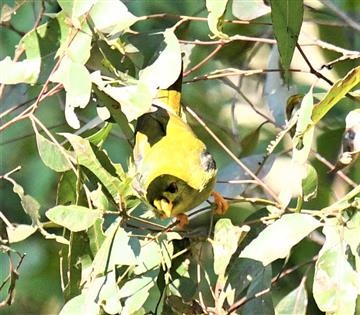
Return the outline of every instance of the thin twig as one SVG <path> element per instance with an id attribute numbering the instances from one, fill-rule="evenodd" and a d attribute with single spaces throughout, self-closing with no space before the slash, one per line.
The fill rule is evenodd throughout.
<path id="1" fill-rule="evenodd" d="M 190 69 L 188 71 L 184 72 L 183 77 L 184 77 L 197 70 L 198 69 L 210 60 L 224 45 L 225 44 L 219 44 L 210 54 L 197 64 Z"/>

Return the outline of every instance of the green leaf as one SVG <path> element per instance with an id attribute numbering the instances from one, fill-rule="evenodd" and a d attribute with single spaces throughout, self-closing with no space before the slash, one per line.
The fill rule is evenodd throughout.
<path id="1" fill-rule="evenodd" d="M 318 177 L 317 173 L 315 169 L 312 165 L 308 164 L 306 164 L 306 175 L 302 180 L 302 193 L 303 197 L 306 202 L 316 197 L 317 193 L 318 185 Z"/>
<path id="2" fill-rule="evenodd" d="M 346 246 L 342 234 L 342 227 L 337 224 L 337 218 L 332 219 L 327 219 L 324 226 L 323 232 L 326 236 L 326 240 L 322 248 L 319 253 L 319 257 L 316 263 L 313 286 L 313 294 L 316 302 L 321 311 L 331 313 L 336 315 L 347 314 L 354 314 L 357 296 L 360 294 L 360 274 L 354 270 L 348 261 L 345 252 Z"/>
<path id="3" fill-rule="evenodd" d="M 311 117 L 313 123 L 315 124 L 320 121 L 331 108 L 335 105 L 355 86 L 360 83 L 360 65 L 347 73 L 345 77 L 337 81 L 330 89 L 322 100 L 314 106 Z"/>
<path id="4" fill-rule="evenodd" d="M 11 84 L 26 83 L 33 84 L 37 82 L 40 73 L 41 59 L 39 58 L 26 59 L 22 61 L 14 62 L 9 56 L 4 59 L 0 61 L 0 83 L 5 84 Z"/>
<path id="5" fill-rule="evenodd" d="M 229 36 L 222 32 L 222 30 L 223 20 L 228 0 L 206 0 L 206 7 L 209 13 L 208 16 L 208 25 L 210 30 L 213 34 L 212 38 L 213 37 L 222 38 L 227 39 L 228 37 Z"/>
<path id="6" fill-rule="evenodd" d="M 66 91 L 65 116 L 67 122 L 72 128 L 76 129 L 80 128 L 80 123 L 74 111 L 76 107 L 84 108 L 88 103 L 90 99 L 91 89 L 91 81 L 89 72 L 86 68 L 82 63 L 74 62 L 68 57 L 64 56 L 60 65 L 56 72 L 51 75 L 50 80 L 54 82 L 62 83 Z"/>
<path id="7" fill-rule="evenodd" d="M 98 315 L 100 310 L 100 309 L 99 305 L 90 299 L 88 299 L 86 293 L 83 293 L 73 298 L 68 301 L 67 302 L 60 311 L 58 315 L 72 315 L 77 314 Z"/>
<path id="8" fill-rule="evenodd" d="M 91 143 L 99 147 L 102 147 L 103 144 L 108 137 L 112 129 L 113 124 L 109 123 L 106 122 L 103 127 L 93 134 L 86 138 L 91 142 Z"/>
<path id="9" fill-rule="evenodd" d="M 320 226 L 320 222 L 311 216 L 306 214 L 295 213 L 293 214 L 286 214 L 266 228 L 241 252 L 240 257 L 248 258 L 261 261 L 265 266 L 279 258 L 285 258 L 289 253 L 291 248 L 299 242 L 311 232 Z"/>
<path id="10" fill-rule="evenodd" d="M 138 251 L 140 247 L 139 242 L 136 238 L 130 238 L 129 234 L 125 230 L 119 226 L 119 223 L 117 219 L 106 231 L 105 234 L 106 237 L 96 255 L 93 262 L 93 269 L 92 273 L 94 277 L 102 274 L 107 271 L 110 271 L 114 269 L 115 265 L 124 265 L 128 266 L 135 265 L 137 262 L 136 256 L 134 250 Z"/>
<path id="11" fill-rule="evenodd" d="M 81 0 L 71 0 L 73 1 L 65 0 L 58 0 L 58 2 L 60 6 L 63 10 L 67 16 L 69 16 L 72 20 L 74 23 L 74 20 L 84 14 L 88 11 L 90 10 L 94 3 L 99 2 L 96 0 L 89 0 L 85 1 Z"/>
<path id="12" fill-rule="evenodd" d="M 68 40 L 70 29 L 65 15 L 61 12 L 53 18 L 49 20 L 49 22 L 43 24 L 26 34 L 21 40 L 19 44 L 20 47 L 24 47 L 27 59 L 30 60 L 41 58 L 41 62 L 40 73 L 37 82 L 40 83 L 44 83 L 48 78 L 56 63 L 55 58 L 57 52 L 60 46 L 62 46 Z"/>
<path id="13" fill-rule="evenodd" d="M 214 270 L 217 275 L 223 275 L 229 262 L 232 255 L 236 250 L 238 246 L 238 242 L 243 231 L 240 227 L 233 225 L 230 219 L 221 219 L 215 224 L 214 236 L 214 240 L 211 242 L 213 247 L 214 253 Z"/>
<path id="14" fill-rule="evenodd" d="M 48 218 L 52 221 L 59 225 L 63 226 L 73 232 L 78 232 L 87 229 L 94 224 L 97 219 L 102 217 L 102 211 L 98 211 L 90 209 L 85 207 L 73 205 L 67 206 L 58 205 L 50 209 L 45 213 Z"/>
<path id="15" fill-rule="evenodd" d="M 275 315 L 285 315 L 292 314 L 301 315 L 305 315 L 307 307 L 308 301 L 307 294 L 304 281 L 302 281 L 299 286 L 284 297 L 280 301 L 277 305 L 275 309 Z"/>
<path id="16" fill-rule="evenodd" d="M 243 291 L 257 278 L 264 272 L 264 268 L 263 264 L 257 261 L 251 259 L 243 258 L 237 258 L 230 263 L 227 272 L 227 279 L 225 287 L 225 291 L 228 303 L 228 304 L 232 304 L 243 296 Z"/>
<path id="17" fill-rule="evenodd" d="M 241 157 L 248 156 L 252 154 L 256 148 L 258 144 L 260 133 L 261 127 L 265 124 L 262 124 L 254 130 L 252 131 L 243 138 L 240 143 L 241 149 Z"/>
<path id="18" fill-rule="evenodd" d="M 135 278 L 126 282 L 120 289 L 119 296 L 124 299 L 124 305 L 123 314 L 132 314 L 139 309 L 140 309 L 149 296 L 149 290 L 155 285 L 157 277 L 157 270 L 148 272 L 140 278 Z"/>
<path id="19" fill-rule="evenodd" d="M 122 86 L 112 86 L 102 79 L 99 71 L 94 71 L 91 75 L 92 82 L 96 85 L 99 91 L 105 93 L 117 102 L 110 105 L 106 105 L 109 110 L 111 114 L 115 113 L 121 108 L 122 113 L 126 116 L 127 121 L 131 122 L 149 110 L 152 103 L 152 96 L 151 91 L 147 85 L 142 82 L 138 82 L 134 85 Z M 120 126 L 124 125 L 124 119 L 120 118 Z M 116 117 L 120 115 L 116 115 Z"/>
<path id="20" fill-rule="evenodd" d="M 313 108 L 313 102 L 312 89 L 310 89 L 308 93 L 303 97 L 301 104 L 298 114 L 299 115 L 296 127 L 296 131 L 295 135 L 293 139 L 293 154 L 292 158 L 294 162 L 304 164 L 307 160 L 310 152 L 313 139 L 314 127 L 311 123 L 311 115 Z"/>
<path id="21" fill-rule="evenodd" d="M 106 1 L 97 1 L 93 7 L 90 12 L 90 16 L 97 30 L 106 33 L 116 34 L 117 33 L 126 30 L 139 19 L 129 11 L 125 4 L 120 1 L 116 0 L 108 0 Z"/>
<path id="22" fill-rule="evenodd" d="M 36 139 L 39 154 L 44 164 L 55 171 L 60 172 L 64 172 L 71 169 L 71 164 L 70 166 L 69 158 L 66 157 L 64 153 L 65 149 L 61 150 L 58 145 L 50 141 L 44 137 L 38 132 L 36 128 L 34 128 Z"/>
<path id="23" fill-rule="evenodd" d="M 84 166 L 90 170 L 101 182 L 104 186 L 109 192 L 115 201 L 119 201 L 119 194 L 124 186 L 120 179 L 112 175 L 102 166 L 94 152 L 91 146 L 89 141 L 78 136 L 68 133 L 61 134 L 68 139 L 74 149 L 77 160 L 80 165 Z"/>
<path id="24" fill-rule="evenodd" d="M 269 6 L 265 4 L 266 3 L 262 0 L 251 0 L 253 1 L 245 0 L 235 0 L 232 4 L 232 12 L 234 16 L 241 20 L 252 20 L 269 13 L 271 10 Z"/>
<path id="25" fill-rule="evenodd" d="M 19 196 L 21 203 L 22 206 L 24 210 L 30 217 L 32 221 L 32 225 L 36 226 L 40 224 L 39 217 L 40 217 L 39 213 L 40 205 L 36 199 L 31 196 L 24 193 L 24 190 L 22 186 L 18 184 L 14 181 L 12 181 L 13 185 L 13 191 Z"/>
<path id="26" fill-rule="evenodd" d="M 287 77 L 290 65 L 301 28 L 304 10 L 303 4 L 303 0 L 270 0 L 271 10 L 271 16 L 275 38 L 276 38 L 282 65 L 285 70 L 285 74 Z"/>
<path id="27" fill-rule="evenodd" d="M 139 80 L 144 83 L 153 91 L 158 88 L 163 89 L 167 88 L 176 81 L 180 74 L 182 65 L 181 56 L 181 50 L 180 45 L 176 36 L 173 29 L 166 29 L 163 34 L 164 36 L 164 44 L 166 45 L 164 49 L 160 54 L 158 58 L 150 65 L 143 69 L 139 73 Z"/>
<path id="28" fill-rule="evenodd" d="M 255 278 L 251 282 L 249 288 L 248 288 L 246 296 L 249 300 L 244 306 L 242 312 L 243 315 L 251 315 L 255 314 L 270 315 L 274 315 L 274 309 L 270 289 L 271 288 L 272 270 L 271 265 L 264 267 L 263 272 L 257 274 Z"/>
<path id="29" fill-rule="evenodd" d="M 9 244 L 14 243 L 22 241 L 26 239 L 30 236 L 37 231 L 37 227 L 35 227 L 31 225 L 20 224 L 18 225 L 13 226 L 9 227 L 5 227 L 8 235 Z"/>
<path id="30" fill-rule="evenodd" d="M 359 252 L 360 244 L 360 237 L 359 239 L 360 231 L 360 211 L 358 211 L 350 218 L 349 222 L 348 220 L 344 229 L 344 238 L 345 242 L 349 245 L 352 253 L 355 257 L 356 267 L 357 272 L 360 273 L 360 250 Z M 358 201 L 360 205 L 360 200 L 358 200 Z"/>

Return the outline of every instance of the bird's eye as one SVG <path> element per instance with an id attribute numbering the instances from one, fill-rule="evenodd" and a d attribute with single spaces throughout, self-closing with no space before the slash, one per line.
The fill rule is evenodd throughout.
<path id="1" fill-rule="evenodd" d="M 178 188 L 176 182 L 171 182 L 173 183 L 170 183 L 166 189 L 166 192 L 172 193 L 176 193 L 178 190 Z"/>

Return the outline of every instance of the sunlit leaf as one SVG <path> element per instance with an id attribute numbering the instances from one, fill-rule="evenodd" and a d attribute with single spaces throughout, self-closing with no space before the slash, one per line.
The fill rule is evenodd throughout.
<path id="1" fill-rule="evenodd" d="M 291 62 L 302 24 L 304 9 L 303 4 L 303 0 L 270 0 L 271 10 L 271 16 L 275 38 L 276 38 L 282 64 L 284 69 L 288 70 Z M 288 75 L 287 71 L 285 71 L 285 75 Z"/>
<path id="2" fill-rule="evenodd" d="M 280 301 L 277 305 L 275 309 L 275 315 L 285 315 L 292 314 L 301 315 L 305 315 L 307 307 L 308 301 L 307 294 L 304 281 L 302 281 L 299 286 L 284 297 Z"/>
<path id="3" fill-rule="evenodd" d="M 106 230 L 105 235 L 106 237 L 96 255 L 93 262 L 93 275 L 97 276 L 104 273 L 107 269 L 109 271 L 114 269 L 115 265 L 134 265 L 137 263 L 136 254 L 139 254 L 140 248 L 139 241 L 135 238 L 130 238 L 129 234 L 122 228 L 118 226 L 120 224 L 116 221 Z"/>
<path id="4" fill-rule="evenodd" d="M 37 231 L 37 227 L 30 225 L 23 224 L 19 224 L 14 226 L 8 227 L 6 229 L 8 235 L 9 243 L 14 243 L 22 241 L 26 239 L 30 236 Z"/>
<path id="5" fill-rule="evenodd" d="M 354 314 L 357 296 L 360 294 L 360 274 L 355 271 L 347 260 L 345 252 L 346 247 L 342 235 L 342 228 L 337 223 L 337 218 L 329 219 L 325 223 L 323 231 L 326 237 L 325 243 L 319 253 L 319 257 L 315 266 L 315 272 L 313 286 L 313 294 L 316 302 L 321 311 L 328 312 L 339 315 L 344 314 Z"/>
<path id="6" fill-rule="evenodd" d="M 74 232 L 85 230 L 92 226 L 96 220 L 102 216 L 102 212 L 100 211 L 90 209 L 85 207 L 73 205 L 67 206 L 58 205 L 46 211 L 46 215 L 49 219 L 55 223 L 65 227 Z"/>
<path id="7" fill-rule="evenodd" d="M 26 59 L 22 61 L 14 62 L 9 56 L 4 59 L 0 61 L 0 83 L 5 84 L 10 84 L 27 83 L 32 84 L 36 83 L 40 72 L 41 60 L 40 58 Z"/>
<path id="8" fill-rule="evenodd" d="M 82 293 L 82 294 L 75 297 L 69 300 L 62 308 L 59 313 L 59 315 L 67 315 L 82 314 L 95 315 L 99 314 L 100 306 L 96 303 L 95 302 L 88 299 L 87 298 L 86 293 Z"/>
<path id="9" fill-rule="evenodd" d="M 311 232 L 320 226 L 320 222 L 311 216 L 306 214 L 295 213 L 293 214 L 286 214 L 266 228 L 241 252 L 240 257 L 248 258 L 261 261 L 265 266 L 279 258 L 285 258 L 289 253 L 291 248 L 299 242 Z M 279 235 L 286 235 L 286 237 L 279 238 Z"/>
<path id="10" fill-rule="evenodd" d="M 111 174 L 102 166 L 94 152 L 91 146 L 89 141 L 78 136 L 68 133 L 61 134 L 66 137 L 69 141 L 74 149 L 78 163 L 84 166 L 90 170 L 101 182 L 104 186 L 109 192 L 115 200 L 119 200 L 119 194 L 124 186 L 120 180 L 120 179 L 116 177 Z M 115 167 L 110 164 L 109 166 L 112 166 L 114 172 L 116 172 Z"/>
<path id="11" fill-rule="evenodd" d="M 228 0 L 206 0 L 206 7 L 209 13 L 208 16 L 208 25 L 210 30 L 213 34 L 214 37 L 223 38 L 229 38 L 226 34 L 222 32 L 223 16 L 224 16 Z"/>
<path id="12" fill-rule="evenodd" d="M 232 12 L 234 16 L 241 20 L 252 20 L 269 13 L 271 10 L 269 6 L 265 4 L 266 3 L 262 0 L 251 0 L 253 1 L 245 0 L 235 0 L 232 4 Z"/>
<path id="13" fill-rule="evenodd" d="M 164 36 L 164 44 L 166 45 L 164 49 L 160 54 L 158 58 L 150 65 L 143 69 L 139 73 L 139 80 L 147 85 L 152 90 L 157 88 L 164 89 L 168 88 L 172 84 L 177 80 L 181 71 L 181 52 L 180 45 L 177 38 L 172 29 L 166 29 L 163 34 Z"/>
<path id="14" fill-rule="evenodd" d="M 50 79 L 54 82 L 62 83 L 66 91 L 65 117 L 68 123 L 72 128 L 76 129 L 80 128 L 80 123 L 74 111 L 76 107 L 84 108 L 88 103 L 90 99 L 91 91 L 91 81 L 89 72 L 83 64 L 74 62 L 69 58 L 65 56 L 56 72 L 51 75 Z"/>
<path id="15" fill-rule="evenodd" d="M 352 254 L 355 256 L 356 268 L 357 272 L 360 273 L 360 254 L 359 250 L 360 246 L 360 237 L 359 239 L 360 231 L 360 211 L 357 211 L 349 220 L 346 224 L 346 225 L 344 229 L 344 239 L 346 243 L 350 246 Z M 356 201 L 360 203 L 360 200 Z"/>
<path id="16" fill-rule="evenodd" d="M 347 73 L 345 77 L 337 81 L 330 89 L 322 100 L 314 106 L 312 113 L 311 118 L 314 124 L 315 124 L 335 105 L 355 86 L 360 83 L 360 65 Z"/>
<path id="17" fill-rule="evenodd" d="M 238 247 L 238 243 L 240 236 L 243 231 L 241 228 L 232 224 L 230 219 L 221 219 L 215 224 L 214 235 L 214 240 L 211 242 L 213 247 L 214 253 L 214 270 L 217 275 L 223 275 L 229 262 L 232 255 Z"/>
<path id="18" fill-rule="evenodd" d="M 90 16 L 97 30 L 102 31 L 100 32 L 115 34 L 122 31 L 127 29 L 139 19 L 131 13 L 128 9 L 123 2 L 116 0 L 108 0 L 106 1 L 97 1 L 93 7 L 90 12 Z"/>
<path id="19" fill-rule="evenodd" d="M 31 60 L 41 58 L 41 62 L 40 73 L 37 82 L 42 83 L 46 81 L 56 62 L 55 56 L 60 46 L 65 44 L 68 40 L 70 29 L 67 23 L 65 14 L 61 12 L 47 22 L 34 29 L 27 33 L 20 41 L 19 46 L 25 49 L 27 60 Z"/>
<path id="20" fill-rule="evenodd" d="M 58 0 L 58 2 L 60 6 L 66 14 L 68 16 L 69 16 L 76 27 L 80 26 L 77 20 L 79 17 L 89 11 L 93 4 L 97 2 L 97 0 L 86 0 L 88 1 L 80 0 L 74 0 L 70 1 L 66 0 Z"/>
<path id="21" fill-rule="evenodd" d="M 37 145 L 40 156 L 45 165 L 57 172 L 64 172 L 70 169 L 71 167 L 69 160 L 69 158 L 65 156 L 64 152 L 60 149 L 58 145 L 50 141 L 43 136 L 34 128 L 35 132 Z"/>

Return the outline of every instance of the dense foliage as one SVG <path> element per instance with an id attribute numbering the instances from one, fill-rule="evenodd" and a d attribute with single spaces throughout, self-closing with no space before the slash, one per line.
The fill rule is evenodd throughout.
<path id="1" fill-rule="evenodd" d="M 360 21 L 360 2 L 353 0 L 271 0 L 141 1 L 99 0 L 80 1 L 54 0 L 12 1 L 1 2 L 0 31 L 1 168 L 0 250 L 0 308 L 7 314 L 231 314 L 358 314 L 360 310 L 360 167 L 356 160 L 360 151 L 360 65 Z M 215 158 L 218 170 L 216 189 L 228 201 L 229 209 L 224 215 L 214 214 L 215 202 L 212 198 L 189 213 L 189 224 L 184 228 L 174 219 L 159 219 L 133 188 L 134 170 L 132 156 L 135 120 L 149 110 L 157 90 L 171 85 L 181 73 L 181 62 L 184 68 L 182 102 L 187 121 Z M 167 152 L 169 158 L 176 158 L 176 145 Z"/>

